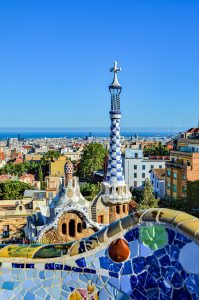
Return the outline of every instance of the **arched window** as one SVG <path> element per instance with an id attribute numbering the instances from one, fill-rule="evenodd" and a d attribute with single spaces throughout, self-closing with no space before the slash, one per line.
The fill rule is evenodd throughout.
<path id="1" fill-rule="evenodd" d="M 20 212 L 21 210 L 22 212 L 23 208 L 20 204 L 19 209 Z"/>
<path id="2" fill-rule="evenodd" d="M 63 223 L 62 226 L 62 234 L 66 234 L 66 230 L 67 232 L 66 228 L 67 230 L 66 223 Z"/>
<path id="3" fill-rule="evenodd" d="M 71 237 L 75 237 L 75 220 L 71 219 L 69 222 L 69 234 Z"/>
<path id="4" fill-rule="evenodd" d="M 77 232 L 80 233 L 82 232 L 82 223 L 80 221 L 77 225 Z"/>
<path id="5" fill-rule="evenodd" d="M 120 214 L 120 206 L 118 204 L 116 207 L 116 213 L 119 214 Z"/>

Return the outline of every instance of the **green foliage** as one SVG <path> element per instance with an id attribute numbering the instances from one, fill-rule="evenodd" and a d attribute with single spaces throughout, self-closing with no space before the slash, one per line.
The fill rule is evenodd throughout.
<path id="1" fill-rule="evenodd" d="M 57 151 L 55 150 L 49 150 L 49 151 L 45 153 L 43 157 L 44 159 L 48 159 L 52 160 L 57 159 L 59 158 L 61 154 Z"/>
<path id="2" fill-rule="evenodd" d="M 23 197 L 24 191 L 28 189 L 33 189 L 33 187 L 29 184 L 22 182 L 18 181 L 14 181 L 10 180 L 10 181 L 1 182 L 0 185 L 0 200 L 18 199 L 22 199 Z"/>
<path id="3" fill-rule="evenodd" d="M 93 143 L 88 144 L 83 151 L 78 170 L 78 174 L 80 178 L 90 181 L 92 181 L 92 176 L 94 171 L 103 169 L 105 154 L 106 156 L 107 152 L 102 144 L 93 142 Z"/>
<path id="4" fill-rule="evenodd" d="M 80 190 L 82 194 L 88 201 L 92 201 L 95 197 L 100 191 L 100 185 L 98 184 L 91 183 L 87 183 L 83 185 L 80 188 Z"/>
<path id="5" fill-rule="evenodd" d="M 151 144 L 145 146 L 143 150 L 144 156 L 167 156 L 169 155 L 169 151 L 164 144 L 163 146 L 161 142 L 157 143 L 159 144 L 155 143 Z"/>
<path id="6" fill-rule="evenodd" d="M 41 160 L 41 162 L 30 161 L 26 161 L 22 163 L 18 164 L 14 164 L 13 162 L 7 163 L 4 167 L 0 169 L 0 175 L 3 174 L 8 174 L 13 175 L 20 176 L 25 173 L 27 173 L 35 175 L 37 178 L 38 170 L 38 166 L 41 165 L 44 177 L 48 175 L 49 173 L 49 161 L 43 160 Z"/>
<path id="7" fill-rule="evenodd" d="M 156 199 L 153 192 L 153 188 L 151 184 L 149 179 L 147 178 L 145 181 L 145 185 L 143 191 L 140 202 L 139 201 L 136 209 L 139 210 L 151 208 L 158 207 L 159 199 Z"/>

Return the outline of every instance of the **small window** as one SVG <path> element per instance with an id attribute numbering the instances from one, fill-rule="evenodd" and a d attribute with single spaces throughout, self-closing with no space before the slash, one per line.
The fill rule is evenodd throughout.
<path id="1" fill-rule="evenodd" d="M 177 173 L 175 172 L 173 172 L 173 178 L 176 179 L 177 179 Z"/>
<path id="2" fill-rule="evenodd" d="M 146 166 L 144 165 L 142 165 L 142 170 L 145 170 L 146 168 Z"/>
<path id="3" fill-rule="evenodd" d="M 135 153 L 135 158 L 138 158 L 138 153 Z"/>
<path id="4" fill-rule="evenodd" d="M 134 170 L 137 170 L 137 165 L 134 165 Z"/>
<path id="5" fill-rule="evenodd" d="M 146 186 L 145 185 L 145 181 L 142 181 L 142 187 Z"/>
<path id="6" fill-rule="evenodd" d="M 62 234 L 66 234 L 66 223 L 63 223 L 62 226 Z"/>
<path id="7" fill-rule="evenodd" d="M 137 178 L 137 173 L 134 173 L 134 178 Z"/>
<path id="8" fill-rule="evenodd" d="M 184 174 L 182 174 L 182 180 L 186 180 L 186 175 Z"/>
<path id="9" fill-rule="evenodd" d="M 170 189 L 170 183 L 167 183 L 167 189 L 171 190 Z"/>
<path id="10" fill-rule="evenodd" d="M 104 216 L 103 215 L 99 215 L 98 218 L 98 223 L 104 223 Z"/>
<path id="11" fill-rule="evenodd" d="M 77 229 L 78 233 L 81 233 L 82 231 L 82 223 L 80 221 L 77 225 Z"/>
<path id="12" fill-rule="evenodd" d="M 171 170 L 167 170 L 167 177 L 170 177 L 171 172 L 169 171 Z"/>
<path id="13" fill-rule="evenodd" d="M 134 181 L 134 187 L 137 187 L 137 181 Z"/>
<path id="14" fill-rule="evenodd" d="M 116 207 L 116 213 L 119 214 L 120 214 L 120 206 L 118 204 Z"/>
<path id="15" fill-rule="evenodd" d="M 185 191 L 187 191 L 185 186 L 182 187 L 182 192 L 185 193 L 187 192 Z"/>
<path id="16" fill-rule="evenodd" d="M 159 169 L 162 169 L 162 165 L 159 165 Z"/>
<path id="17" fill-rule="evenodd" d="M 177 192 L 177 186 L 175 185 L 173 185 L 173 192 Z"/>
<path id="18" fill-rule="evenodd" d="M 155 168 L 154 167 L 154 165 L 151 165 L 151 169 Z"/>
<path id="19" fill-rule="evenodd" d="M 20 204 L 19 209 L 20 212 L 21 210 L 22 212 L 23 208 Z"/>
<path id="20" fill-rule="evenodd" d="M 71 237 L 75 237 L 75 220 L 71 219 L 69 222 L 69 234 Z"/>
<path id="21" fill-rule="evenodd" d="M 142 173 L 142 178 L 145 178 L 145 173 Z"/>
<path id="22" fill-rule="evenodd" d="M 191 166 L 190 160 L 187 161 L 187 166 Z"/>

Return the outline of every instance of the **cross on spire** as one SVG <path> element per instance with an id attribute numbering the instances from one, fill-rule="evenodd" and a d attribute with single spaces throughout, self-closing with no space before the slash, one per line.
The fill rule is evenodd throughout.
<path id="1" fill-rule="evenodd" d="M 114 62 L 114 67 L 110 68 L 110 72 L 113 72 L 114 74 L 113 82 L 112 82 L 111 86 L 114 87 L 119 87 L 120 85 L 117 78 L 117 74 L 120 70 L 121 72 L 121 68 L 117 67 L 117 61 Z"/>
<path id="2" fill-rule="evenodd" d="M 122 70 L 120 69 L 122 68 L 118 68 L 117 65 L 117 61 L 114 62 L 114 67 L 112 68 L 110 68 L 110 72 L 114 72 L 114 74 Z"/>

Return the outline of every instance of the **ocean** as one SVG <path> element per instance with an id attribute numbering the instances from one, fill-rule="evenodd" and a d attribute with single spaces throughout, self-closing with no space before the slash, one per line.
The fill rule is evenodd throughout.
<path id="1" fill-rule="evenodd" d="M 109 137 L 110 133 L 107 129 L 107 131 L 90 131 L 84 130 L 80 131 L 73 131 L 65 130 L 67 131 L 44 130 L 46 131 L 34 130 L 28 131 L 14 130 L 4 131 L 0 129 L 0 139 L 14 138 L 18 138 L 18 137 L 27 139 L 42 138 L 74 138 L 95 137 Z M 134 135 L 136 134 L 140 137 L 170 137 L 177 133 L 178 132 L 160 131 L 123 131 L 125 130 L 121 131 L 121 136 L 128 137 L 136 136 Z"/>

